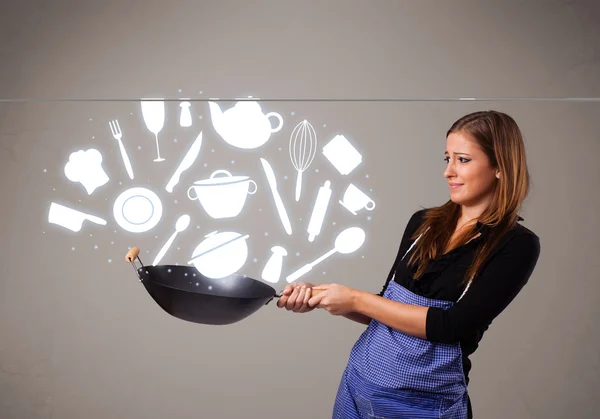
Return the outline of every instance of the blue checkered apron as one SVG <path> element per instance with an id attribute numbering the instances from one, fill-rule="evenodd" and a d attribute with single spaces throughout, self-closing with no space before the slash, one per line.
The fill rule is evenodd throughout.
<path id="1" fill-rule="evenodd" d="M 467 419 L 468 393 L 462 365 L 462 353 L 459 343 L 436 343 L 409 335 L 394 329 L 373 319 L 351 350 L 348 365 L 343 373 L 335 402 L 333 414 L 333 419 Z M 453 302 L 426 298 L 413 293 L 391 279 L 383 297 L 408 304 L 446 309 L 452 306 Z"/>

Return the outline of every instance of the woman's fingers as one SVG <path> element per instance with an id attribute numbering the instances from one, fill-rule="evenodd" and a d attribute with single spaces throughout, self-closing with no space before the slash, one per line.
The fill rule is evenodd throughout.
<path id="1" fill-rule="evenodd" d="M 307 290 L 306 286 L 303 285 L 300 289 L 293 308 L 294 311 L 299 312 L 302 310 L 306 294 L 307 294 Z"/>

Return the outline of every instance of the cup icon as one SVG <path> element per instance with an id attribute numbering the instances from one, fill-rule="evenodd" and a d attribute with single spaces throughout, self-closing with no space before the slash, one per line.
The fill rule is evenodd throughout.
<path id="1" fill-rule="evenodd" d="M 347 187 L 342 199 L 338 202 L 353 214 L 357 216 L 357 212 L 363 208 L 369 211 L 373 210 L 375 207 L 375 202 L 370 198 L 363 192 L 352 183 Z"/>

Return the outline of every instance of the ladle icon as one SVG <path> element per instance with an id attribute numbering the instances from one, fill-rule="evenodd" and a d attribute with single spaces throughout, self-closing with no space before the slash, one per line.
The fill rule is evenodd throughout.
<path id="1" fill-rule="evenodd" d="M 358 227 L 351 227 L 342 231 L 337 237 L 334 244 L 334 248 L 329 251 L 314 261 L 305 265 L 290 275 L 286 279 L 289 284 L 294 281 L 311 270 L 316 265 L 337 252 L 344 254 L 348 254 L 356 251 L 364 244 L 365 238 L 365 231 Z"/>
<path id="2" fill-rule="evenodd" d="M 178 218 L 177 222 L 175 227 L 176 231 L 172 233 L 172 234 L 168 240 L 163 246 L 157 255 L 153 262 L 153 266 L 156 266 L 160 261 L 170 247 L 174 240 L 177 234 L 186 230 L 190 223 L 191 219 L 189 215 L 185 214 Z"/>

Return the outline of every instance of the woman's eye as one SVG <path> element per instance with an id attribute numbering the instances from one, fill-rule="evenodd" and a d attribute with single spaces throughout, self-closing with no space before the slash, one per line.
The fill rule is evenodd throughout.
<path id="1" fill-rule="evenodd" d="M 471 160 L 464 158 L 460 158 L 460 161 L 463 163 L 465 163 Z"/>

